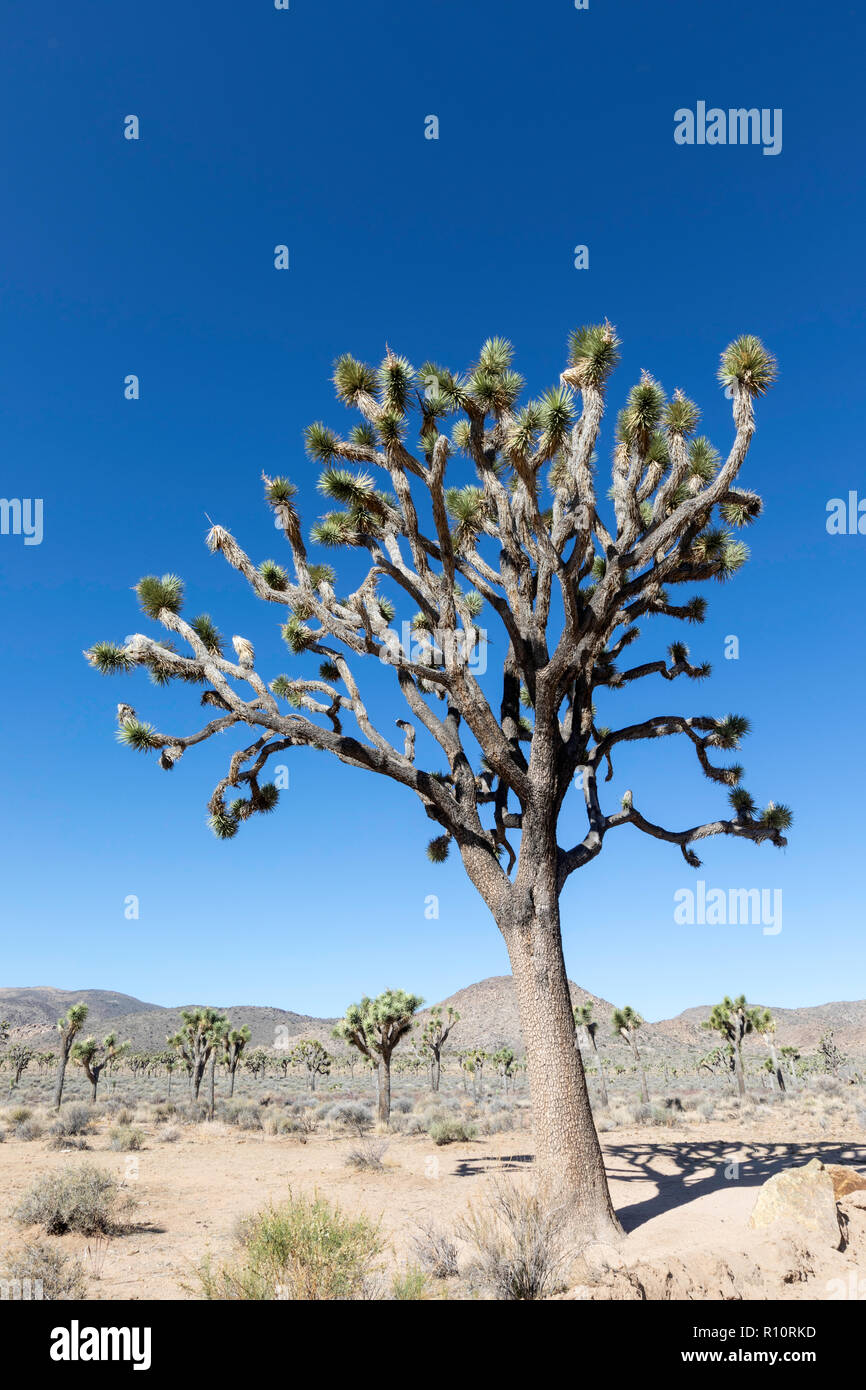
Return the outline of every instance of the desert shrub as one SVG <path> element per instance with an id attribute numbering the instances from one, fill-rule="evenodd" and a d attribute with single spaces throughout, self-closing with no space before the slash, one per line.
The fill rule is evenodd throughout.
<path id="1" fill-rule="evenodd" d="M 383 1160 L 384 1154 L 388 1147 L 387 1142 L 362 1139 L 348 1152 L 346 1159 L 346 1165 L 361 1170 L 383 1172 L 385 1166 Z"/>
<path id="2" fill-rule="evenodd" d="M 326 1118 L 331 1125 L 340 1126 L 360 1134 L 371 1127 L 373 1123 L 372 1111 L 370 1107 L 356 1101 L 343 1100 L 335 1103 L 329 1107 Z"/>
<path id="3" fill-rule="evenodd" d="M 109 1141 L 112 1150 L 122 1152 L 136 1151 L 145 1148 L 145 1136 L 142 1130 L 126 1125 L 121 1125 L 110 1130 Z"/>
<path id="4" fill-rule="evenodd" d="M 428 1290 L 428 1282 L 427 1275 L 417 1266 L 407 1265 L 404 1271 L 393 1276 L 391 1287 L 391 1297 L 395 1300 L 405 1301 L 410 1300 L 422 1300 L 426 1298 Z"/>
<path id="5" fill-rule="evenodd" d="M 419 1226 L 419 1232 L 411 1239 L 421 1269 L 434 1278 L 447 1278 L 456 1276 L 458 1272 L 457 1246 L 444 1229 L 432 1222 Z"/>
<path id="6" fill-rule="evenodd" d="M 5 1129 L 0 1128 L 0 1143 L 4 1142 L 6 1138 L 6 1133 Z"/>
<path id="7" fill-rule="evenodd" d="M 123 1218 L 134 1208 L 134 1199 L 121 1191 L 120 1184 L 111 1174 L 93 1164 L 85 1163 L 81 1167 L 63 1172 L 44 1174 L 38 1179 L 12 1213 L 14 1217 L 22 1225 L 41 1225 L 48 1234 L 62 1234 L 70 1230 L 85 1235 L 108 1234 L 121 1228 Z"/>
<path id="8" fill-rule="evenodd" d="M 62 1108 L 58 1114 L 56 1121 L 51 1126 L 51 1134 L 59 1136 L 81 1136 L 87 1134 L 91 1131 L 93 1122 L 93 1112 L 90 1106 L 78 1103 L 72 1103 Z"/>
<path id="9" fill-rule="evenodd" d="M 172 1143 L 176 1142 L 180 1139 L 181 1131 L 176 1125 L 167 1125 L 160 1130 L 159 1139 L 160 1143 Z"/>
<path id="10" fill-rule="evenodd" d="M 26 1122 L 31 1118 L 33 1113 L 31 1109 L 25 1106 L 16 1106 L 8 1111 L 5 1118 L 13 1127 Z"/>
<path id="11" fill-rule="evenodd" d="M 644 1124 L 652 1121 L 652 1106 L 644 1103 L 640 1103 L 632 1107 L 631 1116 L 633 1123 L 638 1124 Z"/>
<path id="12" fill-rule="evenodd" d="M 407 1114 L 411 1112 L 413 1108 L 412 1102 L 406 1098 L 401 1097 L 392 1100 L 391 1107 L 392 1113 Z"/>
<path id="13" fill-rule="evenodd" d="M 350 1218 L 321 1197 L 290 1196 L 288 1202 L 264 1210 L 242 1224 L 240 1235 L 243 1256 L 238 1264 L 224 1264 L 215 1271 L 207 1260 L 198 1271 L 205 1299 L 234 1300 L 297 1300 L 310 1301 L 360 1299 L 367 1296 L 383 1247 L 378 1228 L 365 1217 Z"/>
<path id="14" fill-rule="evenodd" d="M 429 1136 L 437 1146 L 441 1146 L 456 1142 L 470 1141 L 476 1138 L 477 1131 L 475 1126 L 455 1118 L 445 1118 L 432 1121 L 429 1126 L 428 1131 Z"/>
<path id="15" fill-rule="evenodd" d="M 34 1284 L 39 1291 L 37 1296 L 46 1301 L 73 1300 L 86 1298 L 86 1287 L 82 1269 L 79 1261 L 39 1241 L 34 1241 L 26 1244 L 8 1256 L 0 1278 L 10 1281 L 17 1281 L 26 1287 L 24 1281 L 30 1280 L 31 1297 L 35 1296 L 33 1292 Z"/>
<path id="16" fill-rule="evenodd" d="M 27 1142 L 31 1142 L 37 1140 L 43 1136 L 43 1128 L 40 1122 L 36 1118 L 31 1118 L 17 1124 L 14 1132 L 16 1138 Z"/>
<path id="17" fill-rule="evenodd" d="M 158 1104 L 154 1107 L 153 1118 L 155 1124 L 161 1124 L 166 1123 L 177 1114 L 177 1106 L 172 1102 L 165 1102 Z"/>
<path id="18" fill-rule="evenodd" d="M 490 1291 L 495 1298 L 508 1301 L 541 1299 L 562 1286 L 562 1272 L 567 1256 L 564 1233 L 565 1224 L 563 1208 L 549 1205 L 541 1193 L 513 1182 L 500 1181 L 494 1185 L 490 1203 L 485 1210 L 472 1209 L 459 1228 L 459 1233 L 475 1251 L 467 1274 L 471 1282 Z"/>
<path id="19" fill-rule="evenodd" d="M 90 1145 L 84 1137 L 66 1136 L 62 1134 L 53 1132 L 48 1142 L 47 1148 L 52 1151 L 67 1151 L 71 1150 L 86 1151 L 90 1149 Z"/>
<path id="20" fill-rule="evenodd" d="M 118 1126 L 126 1127 L 130 1126 L 134 1123 L 135 1117 L 134 1113 L 128 1108 L 124 1106 L 118 1110 L 115 1118 Z"/>

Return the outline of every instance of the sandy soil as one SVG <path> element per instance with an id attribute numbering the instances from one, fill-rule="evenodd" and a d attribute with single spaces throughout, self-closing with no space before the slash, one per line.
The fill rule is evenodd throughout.
<path id="1" fill-rule="evenodd" d="M 491 1177 L 498 1173 L 531 1173 L 533 1145 L 529 1133 L 512 1133 L 436 1148 L 427 1137 L 390 1136 L 383 1173 L 360 1173 L 345 1165 L 354 1140 L 314 1134 L 303 1145 L 294 1137 L 244 1133 L 219 1124 L 185 1128 L 176 1144 L 159 1144 L 150 1126 L 145 1150 L 131 1155 L 107 1150 L 104 1133 L 91 1138 L 92 1153 L 48 1152 L 42 1143 L 9 1139 L 0 1146 L 0 1253 L 16 1247 L 30 1234 L 10 1219 L 11 1211 L 38 1174 L 94 1160 L 121 1179 L 138 1200 L 133 1229 L 110 1240 L 100 1278 L 89 1277 L 89 1297 L 96 1299 L 177 1299 L 196 1296 L 195 1268 L 207 1252 L 218 1258 L 229 1255 L 237 1219 L 294 1191 L 317 1191 L 349 1212 L 363 1211 L 380 1221 L 396 1268 L 412 1257 L 411 1236 L 419 1221 L 432 1220 L 450 1229 L 470 1203 L 482 1202 Z M 817 1156 L 827 1163 L 854 1164 L 866 1173 L 866 1145 L 847 1142 L 843 1136 L 797 1139 L 781 1119 L 748 1139 L 724 1122 L 660 1130 L 617 1130 L 604 1145 L 614 1200 L 628 1235 L 619 1250 L 592 1252 L 591 1263 L 572 1279 L 571 1297 L 638 1297 L 623 1280 L 623 1270 L 649 1271 L 643 1284 L 649 1297 L 750 1297 L 825 1298 L 834 1296 L 833 1279 L 849 1279 L 866 1250 L 866 1207 L 853 1211 L 846 1250 L 814 1249 L 794 1232 L 757 1236 L 747 1225 L 759 1186 L 773 1173 Z M 54 1239 L 65 1251 L 85 1254 L 86 1239 L 71 1233 Z"/>

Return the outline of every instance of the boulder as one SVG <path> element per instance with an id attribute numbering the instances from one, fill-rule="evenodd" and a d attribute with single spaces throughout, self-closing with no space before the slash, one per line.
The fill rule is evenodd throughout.
<path id="1" fill-rule="evenodd" d="M 853 1193 L 862 1190 L 866 1194 L 866 1175 L 862 1174 L 853 1166 L 845 1165 L 827 1165 L 826 1171 L 830 1174 L 833 1184 L 836 1201 Z"/>
<path id="2" fill-rule="evenodd" d="M 760 1229 L 779 1223 L 789 1223 L 813 1232 L 834 1249 L 840 1249 L 843 1238 L 836 1202 L 833 1177 L 830 1172 L 820 1160 L 814 1159 L 804 1166 L 786 1169 L 772 1176 L 761 1188 L 749 1221 L 752 1229 Z"/>

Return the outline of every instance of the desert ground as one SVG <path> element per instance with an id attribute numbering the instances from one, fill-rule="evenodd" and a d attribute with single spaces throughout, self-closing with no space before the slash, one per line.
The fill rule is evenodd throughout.
<path id="1" fill-rule="evenodd" d="M 126 1077 L 91 1107 L 78 1078 L 72 1076 L 61 1114 L 72 1134 L 59 1133 L 48 1099 L 48 1079 L 32 1078 L 0 1112 L 0 1266 L 30 1241 L 60 1252 L 84 1277 L 78 1291 L 91 1300 L 202 1298 L 200 1268 L 207 1257 L 216 1265 L 236 1258 L 240 1223 L 264 1208 L 300 1194 L 321 1196 L 351 1218 L 363 1214 L 378 1224 L 382 1248 L 366 1290 L 369 1297 L 482 1298 L 494 1296 L 477 1270 L 463 1220 L 488 1210 L 499 1185 L 531 1185 L 533 1146 L 528 1099 L 518 1086 L 504 1097 L 494 1083 L 475 1096 L 446 1075 L 441 1093 L 434 1097 L 416 1077 L 395 1084 L 393 1117 L 387 1131 L 374 1123 L 370 1079 L 332 1078 L 312 1096 L 295 1079 L 258 1082 L 246 1077 L 235 1100 L 219 1096 L 215 1120 L 208 1122 L 177 1081 L 172 1101 L 146 1096 Z M 866 1119 L 860 1086 L 820 1076 L 784 1097 L 762 1087 L 742 1102 L 728 1090 L 680 1087 L 652 1097 L 652 1107 L 640 1107 L 625 1089 L 596 1111 L 614 1200 L 626 1235 L 618 1246 L 566 1250 L 547 1296 L 559 1298 L 825 1299 L 866 1297 L 866 1185 L 839 1198 L 839 1249 L 823 1223 L 779 1221 L 757 1230 L 749 1222 L 761 1188 L 775 1174 L 815 1160 L 849 1169 L 846 1187 L 855 1187 L 866 1170 Z M 113 1175 L 136 1204 L 114 1233 L 100 1239 L 71 1231 L 54 1235 L 15 1216 L 26 1195 L 46 1174 L 71 1171 L 88 1162 Z M 423 1232 L 434 1229 L 454 1240 L 457 1270 L 437 1278 Z"/>

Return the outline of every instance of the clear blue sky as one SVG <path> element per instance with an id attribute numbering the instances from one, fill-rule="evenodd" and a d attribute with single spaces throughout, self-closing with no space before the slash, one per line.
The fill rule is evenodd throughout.
<path id="1" fill-rule="evenodd" d="M 612 407 L 645 368 L 702 404 L 705 429 L 723 449 L 730 438 L 729 407 L 714 380 L 719 351 L 739 332 L 759 333 L 780 358 L 780 384 L 763 405 L 746 481 L 765 497 L 765 517 L 747 533 L 753 560 L 733 585 L 708 587 L 709 620 L 686 634 L 695 657 L 716 663 L 710 684 L 643 683 L 610 715 L 739 711 L 754 720 L 743 756 L 750 791 L 790 803 L 797 815 L 788 850 L 712 841 L 695 876 L 676 851 L 626 829 L 610 836 L 601 859 L 572 879 L 563 902 L 568 970 L 584 987 L 657 1018 L 732 991 L 784 1007 L 866 995 L 862 928 L 863 594 L 866 536 L 828 537 L 826 500 L 866 486 L 863 455 L 864 17 L 853 4 L 768 0 L 747 12 L 685 0 L 593 0 L 585 12 L 565 1 L 435 0 L 423 5 L 297 0 L 281 13 L 269 1 L 13 6 L 2 21 L 2 494 L 45 499 L 44 543 L 0 536 L 5 677 L 0 688 L 3 870 L 1 984 L 116 988 L 156 1002 L 264 1003 L 326 1015 L 391 983 L 435 999 L 508 966 L 503 943 L 455 858 L 436 869 L 423 856 L 430 825 L 412 794 L 308 751 L 292 759 L 292 786 L 276 816 L 249 824 L 233 842 L 217 843 L 205 826 L 206 802 L 229 745 L 190 751 L 172 775 L 114 743 L 114 704 L 124 698 L 160 727 L 191 731 L 200 715 L 196 691 L 157 691 L 144 676 L 103 681 L 84 665 L 82 648 L 147 627 L 130 588 L 143 573 L 177 571 L 187 581 L 190 612 L 210 611 L 224 632 L 253 636 L 269 678 L 289 666 L 271 611 L 261 613 L 236 574 L 205 550 L 206 514 L 230 528 L 255 558 L 284 558 L 261 499 L 260 471 L 287 472 L 301 485 L 307 524 L 323 509 L 300 433 L 313 418 L 346 427 L 328 381 L 332 359 L 343 350 L 379 362 L 386 341 L 417 363 L 429 357 L 463 368 L 490 334 L 509 336 L 533 393 L 557 381 L 570 328 L 609 316 L 625 342 Z M 683 752 L 661 744 L 619 763 L 616 792 L 630 785 L 646 811 L 679 827 L 718 814 L 726 802 Z M 676 926 L 672 894 L 700 877 L 710 886 L 782 888 L 784 928 Z M 674 145 L 674 110 L 697 104 L 783 109 L 783 150 Z M 123 400 L 126 374 L 140 375 L 141 400 Z M 275 244 L 289 244 L 291 270 L 273 269 Z M 424 920 L 426 894 L 440 894 L 440 921 Z M 140 116 L 141 140 L 123 139 L 125 115 Z M 574 270 L 572 247 L 589 245 L 590 269 Z M 723 659 L 725 635 L 740 637 L 740 660 Z M 426 115 L 440 117 L 439 142 L 423 139 Z M 124 920 L 126 895 L 139 895 L 140 920 Z M 649 656 L 677 634 L 660 626 Z"/>

